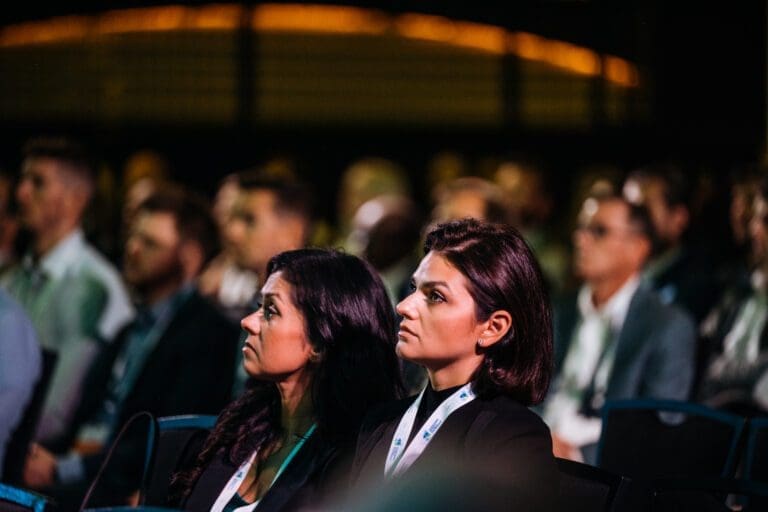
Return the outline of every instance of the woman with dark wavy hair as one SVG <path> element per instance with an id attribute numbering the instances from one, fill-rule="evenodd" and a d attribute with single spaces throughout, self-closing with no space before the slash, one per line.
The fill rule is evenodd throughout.
<path id="1" fill-rule="evenodd" d="M 407 473 L 409 481 L 434 472 L 456 471 L 465 483 L 483 481 L 483 489 L 466 490 L 465 496 L 485 495 L 494 503 L 528 505 L 538 510 L 550 508 L 557 493 L 557 471 L 548 428 L 528 407 L 541 402 L 547 393 L 552 367 L 552 329 L 550 305 L 538 263 L 519 233 L 509 226 L 466 219 L 437 225 L 426 235 L 425 256 L 412 277 L 412 293 L 395 308 L 402 318 L 396 349 L 400 357 L 425 367 L 430 381 L 419 396 L 379 406 L 366 417 L 358 439 L 354 471 L 359 478 L 403 482 L 398 476 Z M 480 511 L 480 502 L 469 507 Z"/>
<path id="2" fill-rule="evenodd" d="M 245 369 L 257 383 L 223 411 L 193 466 L 175 476 L 173 486 L 183 509 L 204 511 L 295 510 L 305 505 L 321 503 L 343 472 L 345 454 L 351 456 L 355 435 L 365 412 L 377 403 L 396 398 L 402 390 L 397 360 L 393 349 L 395 326 L 394 315 L 382 282 L 368 264 L 353 256 L 330 250 L 305 249 L 281 253 L 268 262 L 267 279 L 261 291 L 263 302 L 257 311 L 242 320 L 241 325 L 248 335 L 243 348 Z"/>

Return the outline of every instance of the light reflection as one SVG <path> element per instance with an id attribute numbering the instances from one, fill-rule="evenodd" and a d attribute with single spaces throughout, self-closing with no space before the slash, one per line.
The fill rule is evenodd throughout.
<path id="1" fill-rule="evenodd" d="M 587 76 L 601 76 L 611 83 L 625 87 L 636 87 L 640 84 L 638 68 L 629 61 L 610 55 L 602 56 L 591 49 L 525 32 L 509 32 L 498 26 L 453 20 L 445 17 L 409 13 L 398 15 L 389 15 L 374 9 L 325 5 L 273 4 L 259 4 L 252 9 L 251 25 L 255 30 L 266 31 L 307 32 L 372 35 L 394 34 L 409 39 L 425 40 L 456 47 L 469 48 L 497 55 L 510 54 L 526 60 L 539 62 Z M 233 30 L 239 28 L 244 8 L 237 4 L 212 4 L 197 7 L 171 6 L 115 10 L 92 16 L 65 16 L 39 21 L 22 23 L 0 28 L 0 47 L 8 47 L 61 42 L 108 34 L 184 30 Z"/>

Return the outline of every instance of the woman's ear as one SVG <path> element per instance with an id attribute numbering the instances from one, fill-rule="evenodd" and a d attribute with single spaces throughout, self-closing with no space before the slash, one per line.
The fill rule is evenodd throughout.
<path id="1" fill-rule="evenodd" d="M 499 341 L 513 328 L 513 324 L 511 314 L 505 310 L 499 310 L 492 313 L 484 323 L 485 327 L 478 340 L 478 345 L 484 348 L 491 346 Z"/>
<path id="2" fill-rule="evenodd" d="M 309 360 L 311 363 L 319 363 L 322 359 L 322 353 L 315 348 L 316 347 L 311 347 L 310 349 Z"/>

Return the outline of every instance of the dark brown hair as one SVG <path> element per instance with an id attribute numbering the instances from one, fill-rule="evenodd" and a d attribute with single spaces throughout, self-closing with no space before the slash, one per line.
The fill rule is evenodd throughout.
<path id="1" fill-rule="evenodd" d="M 399 398 L 403 390 L 397 358 L 394 351 L 395 316 L 382 281 L 370 265 L 356 257 L 332 250 L 302 249 L 280 253 L 271 259 L 267 269 L 268 276 L 278 271 L 292 287 L 292 302 L 303 315 L 308 338 L 321 358 L 315 364 L 311 389 L 313 409 L 317 424 L 317 434 L 327 442 L 338 445 L 353 441 L 365 413 L 375 404 Z M 172 502 L 186 498 L 205 468 L 222 449 L 232 465 L 239 466 L 258 448 L 260 461 L 278 449 L 284 432 L 280 420 L 281 403 L 277 388 L 272 382 L 259 382 L 224 410 L 193 467 L 174 476 Z"/>
<path id="2" fill-rule="evenodd" d="M 543 401 L 548 388 L 553 364 L 553 340 L 550 302 L 547 294 L 538 262 L 519 232 L 509 225 L 481 222 L 471 218 L 436 225 L 427 235 L 424 248 L 426 254 L 431 251 L 442 256 L 468 279 L 468 290 L 475 302 L 477 319 L 481 321 L 487 320 L 494 311 L 505 310 L 512 316 L 512 327 L 500 341 L 485 349 L 485 357 L 475 379 L 475 391 L 480 395 L 505 394 L 525 405 L 532 405 Z"/>

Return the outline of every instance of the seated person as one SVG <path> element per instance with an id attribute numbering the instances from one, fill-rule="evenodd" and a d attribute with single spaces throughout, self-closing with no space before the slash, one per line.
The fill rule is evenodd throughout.
<path id="1" fill-rule="evenodd" d="M 351 458 L 355 435 L 364 414 L 372 405 L 398 397 L 402 387 L 393 348 L 394 316 L 385 288 L 373 269 L 356 257 L 329 250 L 305 249 L 281 253 L 270 260 L 261 292 L 263 302 L 257 311 L 242 320 L 241 325 L 248 334 L 243 349 L 245 369 L 255 381 L 250 389 L 225 409 L 194 463 L 173 478 L 174 504 L 186 510 L 221 512 L 225 510 L 295 510 L 308 505 L 316 508 L 332 493 L 338 482 L 345 480 L 345 461 Z"/>
<path id="2" fill-rule="evenodd" d="M 718 305 L 703 322 L 702 329 L 704 344 L 710 351 L 697 398 L 713 407 L 730 409 L 736 412 L 747 414 L 765 413 L 768 409 L 768 292 L 768 188 L 768 179 L 762 183 L 754 199 L 752 218 L 749 225 L 749 234 L 751 245 L 751 276 L 741 282 L 734 282 L 724 294 Z"/>
<path id="3" fill-rule="evenodd" d="M 506 225 L 467 219 L 438 225 L 427 234 L 424 257 L 412 278 L 412 293 L 397 305 L 397 312 L 402 316 L 396 349 L 399 356 L 425 367 L 430 381 L 416 398 L 392 402 L 370 411 L 361 429 L 353 469 L 353 480 L 360 485 L 380 483 L 393 484 L 421 476 L 435 468 L 466 472 L 468 479 L 481 475 L 506 483 L 494 500 L 504 504 L 503 509 L 511 509 L 513 504 L 527 510 L 550 510 L 559 478 L 547 426 L 527 407 L 543 400 L 549 381 L 553 347 L 550 309 L 541 272 L 531 251 L 517 231 Z"/>
<path id="4" fill-rule="evenodd" d="M 86 487 L 96 474 L 109 445 L 129 418 L 141 411 L 148 411 L 157 417 L 181 414 L 216 414 L 227 404 L 232 383 L 238 330 L 218 309 L 200 296 L 192 285 L 200 271 L 215 252 L 217 233 L 207 205 L 186 192 L 170 189 L 158 192 L 141 203 L 132 222 L 124 257 L 124 277 L 137 296 L 138 316 L 97 359 L 86 381 L 86 389 L 68 436 L 60 439 L 56 446 L 35 446 L 28 458 L 25 473 L 26 484 L 70 505 L 82 498 Z M 120 470 L 105 473 L 101 496 L 95 496 L 90 505 L 120 505 L 137 487 L 144 455 L 144 437 L 132 432 L 120 442 L 109 467 Z"/>
<path id="5" fill-rule="evenodd" d="M 21 306 L 8 295 L 4 290 L 0 289 L 0 409 L 1 413 L 0 418 L 0 481 L 8 481 L 9 475 L 3 474 L 7 444 L 22 418 L 32 396 L 35 385 L 41 373 L 41 351 L 31 322 Z"/>
<path id="6" fill-rule="evenodd" d="M 642 285 L 640 274 L 653 246 L 653 228 L 647 210 L 618 196 L 609 195 L 587 198 L 580 216 L 580 224 L 574 235 L 576 271 L 585 280 L 577 295 L 561 301 L 555 311 L 555 360 L 556 376 L 543 409 L 543 417 L 552 430 L 556 456 L 595 464 L 596 445 L 601 433 L 600 409 L 607 400 L 646 398 L 685 400 L 689 398 L 694 370 L 695 329 L 690 317 L 675 306 L 663 304 L 656 293 Z"/>

